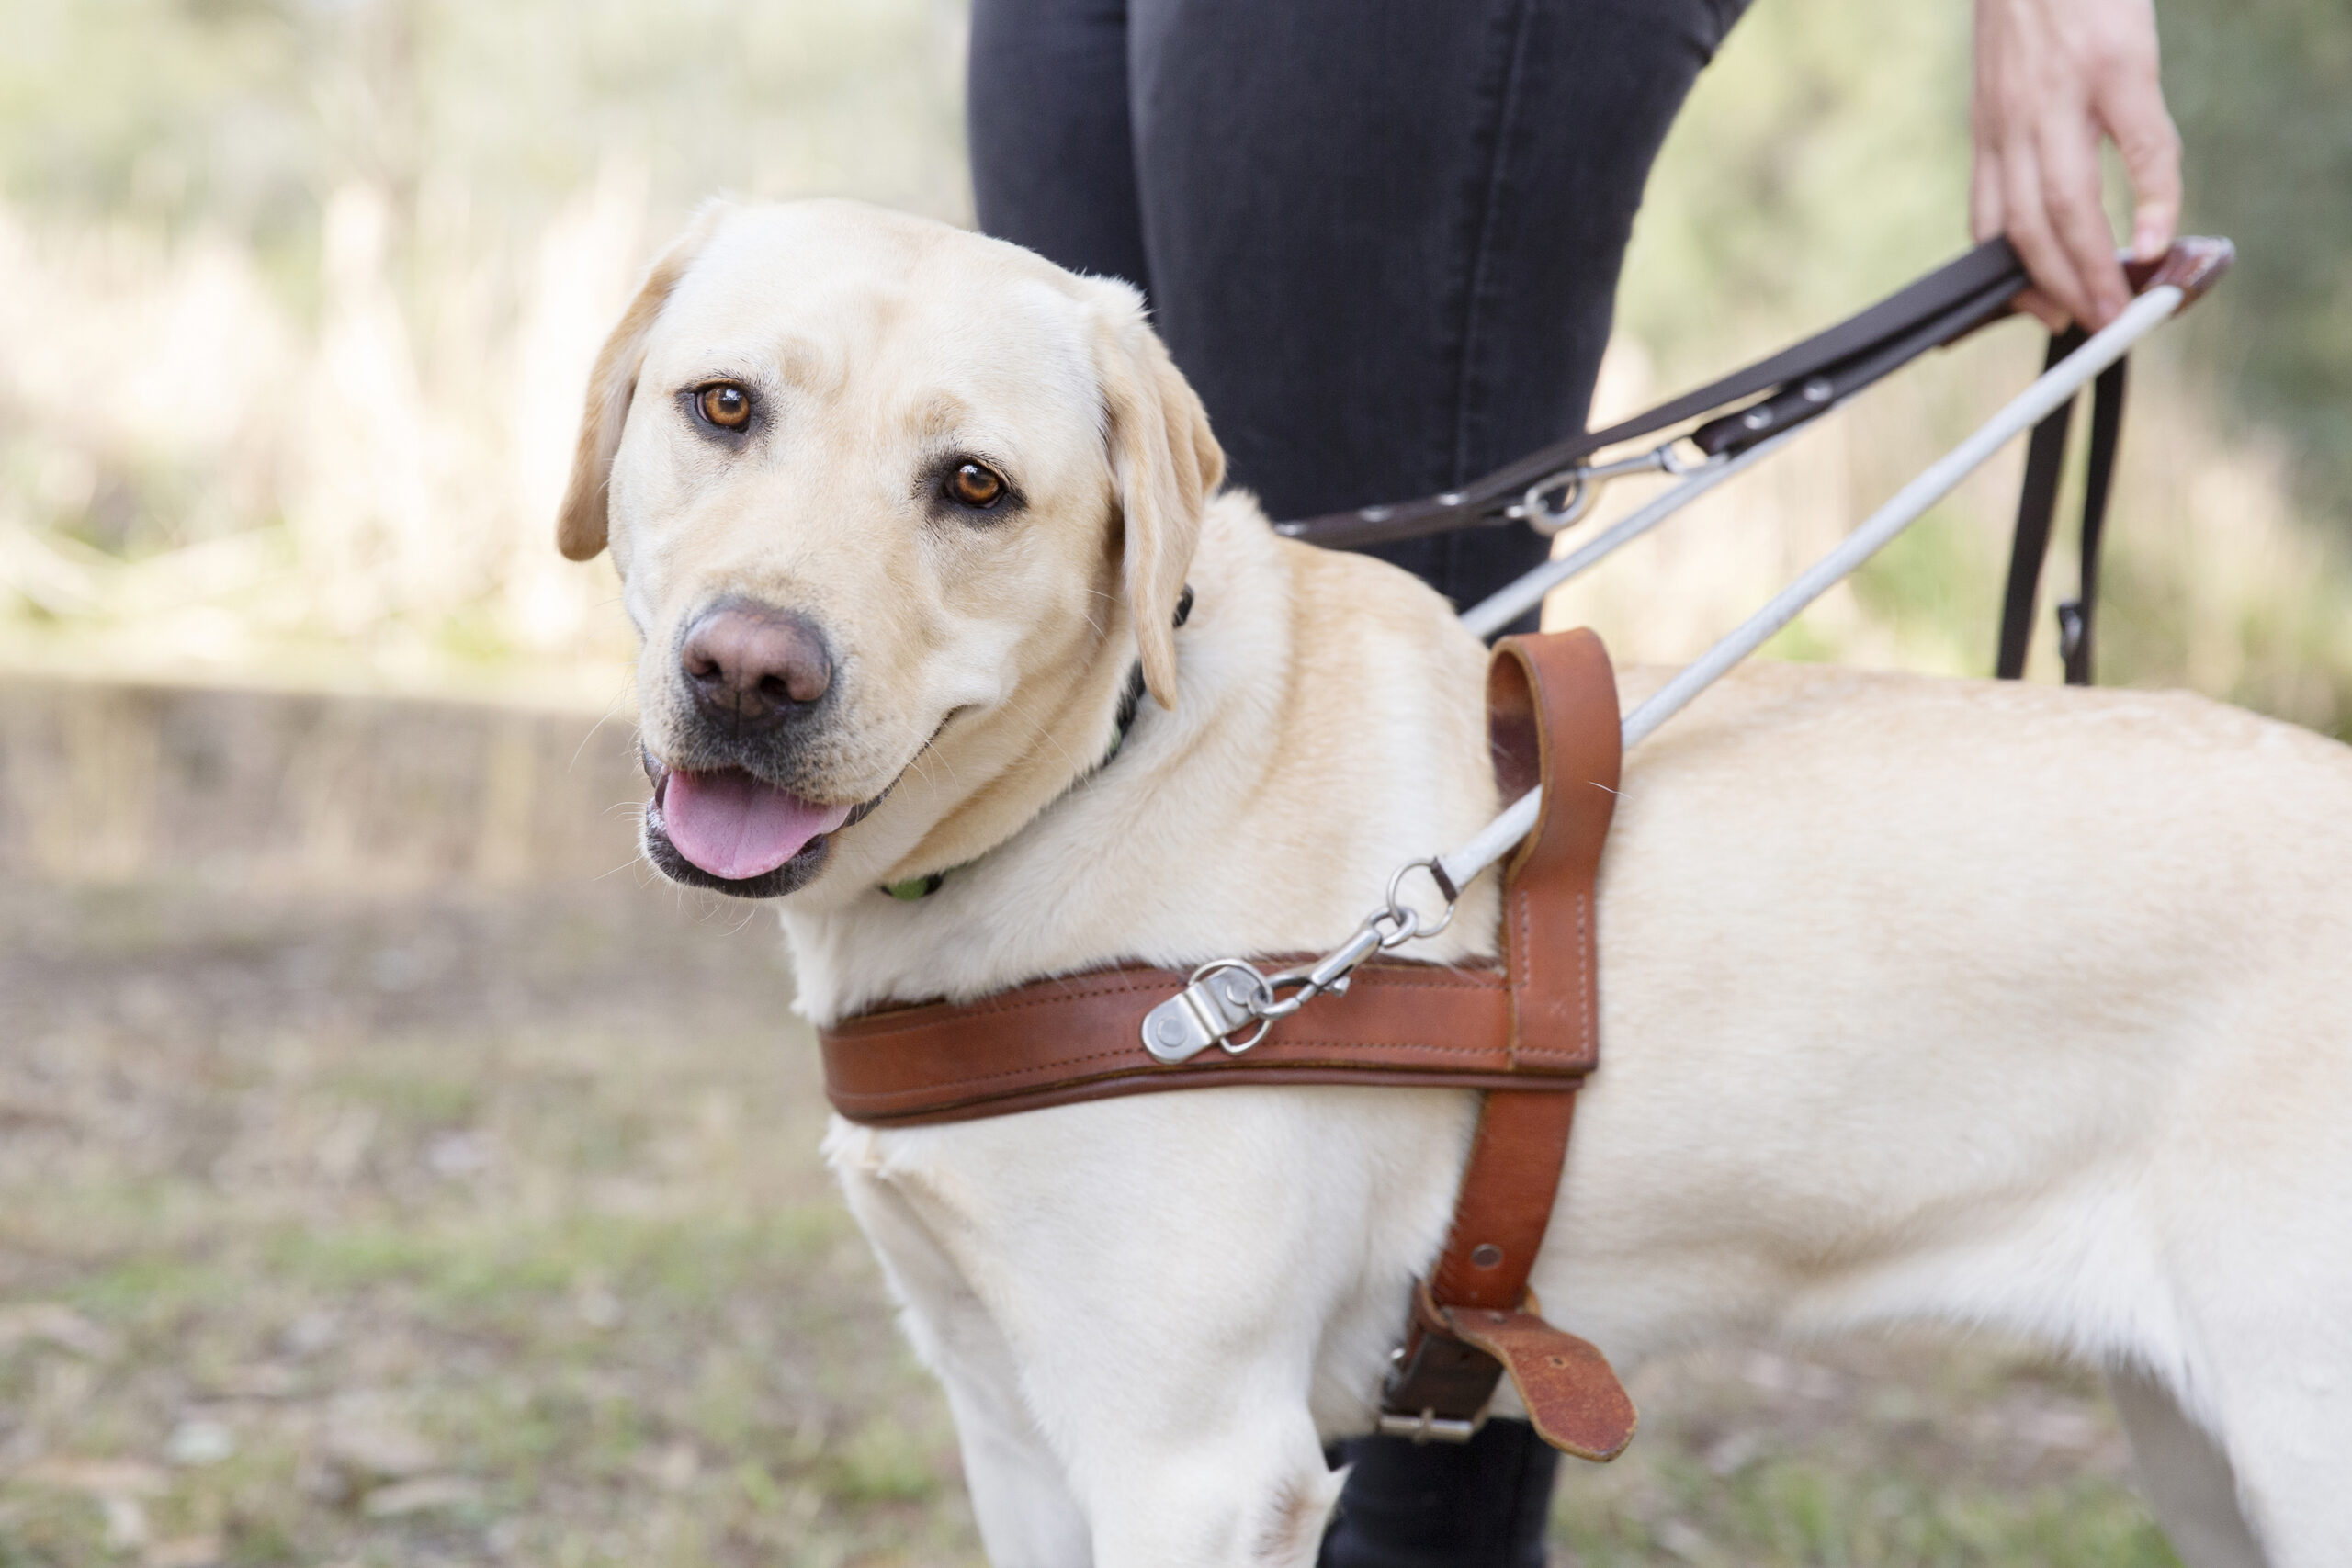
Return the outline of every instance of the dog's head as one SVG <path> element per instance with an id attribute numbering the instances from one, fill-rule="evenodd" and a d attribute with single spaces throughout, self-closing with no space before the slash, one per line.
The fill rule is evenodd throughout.
<path id="1" fill-rule="evenodd" d="M 644 834 L 648 856 L 672 878 L 759 898 L 945 866 L 1001 841 L 1101 755 L 1127 672 L 1138 662 L 1152 697 L 1172 707 L 1176 677 L 1171 620 L 1222 457 L 1199 406 L 1123 284 L 1076 277 L 1018 248 L 922 220 L 832 201 L 707 210 L 655 265 L 597 360 L 558 538 L 565 555 L 583 560 L 610 546 L 643 647 L 638 676 L 644 745 L 655 791 Z"/>

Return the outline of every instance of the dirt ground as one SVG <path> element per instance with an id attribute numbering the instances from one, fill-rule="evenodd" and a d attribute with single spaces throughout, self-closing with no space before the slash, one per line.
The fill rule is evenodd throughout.
<path id="1" fill-rule="evenodd" d="M 822 1115 L 812 1043 L 786 1009 L 790 983 L 772 921 L 656 886 L 626 862 L 627 737 L 533 718 L 521 740 L 494 714 L 404 708 L 383 719 L 314 702 L 146 693 L 113 705 L 54 691 L 1 714 L 0 902 L 0 1567 L 202 1568 L 203 1564 L 957 1565 L 979 1561 L 943 1402 L 899 1343 L 875 1269 L 815 1158 Z M 1555 1520 L 1559 1564 L 2047 1564 L 2147 1568 L 2174 1562 L 2124 1484 L 2125 1454 L 2093 1380 L 2001 1345 L 1905 1339 L 1804 1348 L 1728 1346 L 1637 1374 L 1644 1434 L 1615 1466 L 1570 1470 Z M 59 876 L 43 858 L 84 854 L 40 823 L 81 821 L 54 759 L 70 751 L 76 788 L 112 790 L 105 878 Z M 489 791 L 548 846 L 518 862 L 503 831 L 437 826 Z M 603 824 L 578 844 L 531 807 Z M 239 826 L 230 808 L 244 799 L 293 801 Z"/>
<path id="2" fill-rule="evenodd" d="M 0 901 L 0 1564 L 954 1563 L 978 1561 L 943 1404 L 898 1343 L 874 1269 L 817 1166 L 818 1083 L 771 926 L 623 876 L 566 894 L 236 897 L 193 885 L 72 889 L 13 878 Z M 1618 1465 L 1569 1475 L 1556 1525 L 1563 1563 L 2155 1564 L 2171 1561 L 2120 1483 L 2122 1450 L 2091 1382 L 2003 1348 L 1915 1341 L 1787 1351 L 1730 1347 L 1640 1374 L 1645 1434 Z"/>

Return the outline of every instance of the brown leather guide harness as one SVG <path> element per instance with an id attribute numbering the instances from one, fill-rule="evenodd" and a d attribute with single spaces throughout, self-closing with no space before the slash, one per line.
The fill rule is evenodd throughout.
<path id="1" fill-rule="evenodd" d="M 1505 637 L 1488 667 L 1489 741 L 1505 800 L 1542 783 L 1544 813 L 1504 872 L 1502 962 L 1453 967 L 1378 961 L 1356 968 L 1349 985 L 1274 1022 L 1255 1044 L 1164 1065 L 1141 1043 L 1145 1014 L 1188 984 L 1184 973 L 1124 965 L 1032 983 L 972 1003 L 891 1008 L 845 1020 L 820 1032 L 831 1102 L 847 1119 L 883 1127 L 936 1123 L 1123 1095 L 1237 1084 L 1353 1084 L 1468 1088 L 1486 1091 L 1449 1235 L 1432 1273 L 1418 1284 L 1404 1339 L 1384 1392 L 1382 1430 L 1421 1438 L 1466 1438 L 1508 1371 L 1539 1434 L 1555 1447 L 1589 1460 L 1613 1459 L 1634 1435 L 1635 1412 L 1598 1349 L 1544 1322 L 1527 1283 L 1558 1192 L 1577 1089 L 1599 1060 L 1594 884 L 1620 778 L 1620 714 L 1608 655 L 1590 631 Z"/>

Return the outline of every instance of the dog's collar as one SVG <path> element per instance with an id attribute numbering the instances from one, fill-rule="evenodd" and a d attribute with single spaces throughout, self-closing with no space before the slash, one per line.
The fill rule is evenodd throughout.
<path id="1" fill-rule="evenodd" d="M 1117 712 L 1114 737 L 1100 760 L 1073 784 L 1082 782 L 1108 765 L 1119 753 L 1138 716 L 1148 687 L 1140 659 L 1132 666 Z M 937 891 L 950 874 L 962 868 L 962 864 L 879 886 L 880 893 L 902 902 L 918 901 Z M 1171 622 L 1179 629 L 1186 624 L 1194 604 L 1194 592 L 1188 583 L 1182 588 Z"/>

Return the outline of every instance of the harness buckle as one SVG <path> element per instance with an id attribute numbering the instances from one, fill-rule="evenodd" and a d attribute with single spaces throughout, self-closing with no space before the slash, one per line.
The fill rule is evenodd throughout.
<path id="1" fill-rule="evenodd" d="M 1390 878 L 1384 906 L 1366 918 L 1349 940 L 1312 964 L 1267 975 L 1244 959 L 1217 959 L 1195 968 L 1183 990 L 1154 1007 L 1145 1017 L 1140 1030 L 1143 1047 L 1156 1061 L 1173 1066 L 1186 1061 L 1214 1044 L 1237 1056 L 1255 1046 L 1273 1025 L 1321 994 L 1344 995 L 1353 969 L 1374 955 L 1438 933 L 1451 924 L 1459 895 L 1435 860 L 1409 862 Z M 1443 901 L 1443 913 L 1433 924 L 1400 897 L 1403 879 L 1416 869 L 1429 872 Z M 1254 1021 L 1259 1027 L 1244 1040 L 1232 1038 Z"/>
<path id="2" fill-rule="evenodd" d="M 1433 1441 L 1455 1444 L 1468 1443 L 1480 1427 L 1479 1421 L 1438 1417 L 1432 1409 L 1425 1408 L 1417 1415 L 1410 1416 L 1384 1412 L 1379 1416 L 1377 1430 L 1380 1435 L 1408 1438 L 1417 1446 Z"/>
<path id="3" fill-rule="evenodd" d="M 1183 990 L 1151 1009 L 1140 1027 L 1143 1046 L 1153 1058 L 1166 1065 L 1181 1064 L 1215 1043 L 1231 1051 L 1245 1050 L 1261 1037 L 1272 1020 L 1260 1017 L 1261 999 L 1271 1005 L 1274 995 L 1271 982 L 1254 966 L 1242 960 L 1217 960 L 1195 969 Z M 1226 1043 L 1255 1020 L 1261 1023 L 1258 1032 L 1238 1047 Z"/>

